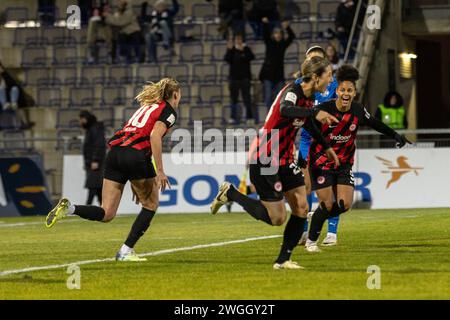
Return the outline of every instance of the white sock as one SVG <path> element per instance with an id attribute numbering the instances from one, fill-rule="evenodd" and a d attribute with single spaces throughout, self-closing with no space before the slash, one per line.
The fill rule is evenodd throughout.
<path id="1" fill-rule="evenodd" d="M 133 250 L 134 249 L 129 247 L 126 245 L 124 243 L 120 249 L 119 253 L 122 255 L 126 255 L 127 254 Z"/>
<path id="2" fill-rule="evenodd" d="M 74 214 L 75 210 L 75 206 L 71 203 L 69 202 L 68 214 Z"/>

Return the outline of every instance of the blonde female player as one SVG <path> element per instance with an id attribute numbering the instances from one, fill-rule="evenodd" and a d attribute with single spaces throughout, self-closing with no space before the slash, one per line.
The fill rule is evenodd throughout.
<path id="1" fill-rule="evenodd" d="M 106 158 L 102 193 L 103 199 L 101 207 L 93 206 L 74 205 L 67 199 L 61 199 L 57 205 L 48 215 L 46 219 L 46 225 L 49 229 L 58 221 L 69 215 L 77 215 L 84 219 L 103 222 L 111 222 L 116 215 L 126 181 L 130 181 L 134 193 L 143 207 L 138 215 L 126 240 L 116 255 L 116 261 L 145 261 L 145 258 L 141 258 L 134 252 L 134 246 L 149 227 L 159 204 L 159 190 L 164 191 L 169 184 L 162 162 L 162 138 L 175 123 L 177 118 L 176 108 L 177 110 L 181 97 L 180 83 L 170 78 L 165 78 L 156 83 L 151 83 L 145 86 L 136 98 L 140 103 L 140 107 L 122 129 L 118 130 L 109 141 L 110 150 Z M 153 155 L 157 169 L 155 173 L 152 162 Z"/>

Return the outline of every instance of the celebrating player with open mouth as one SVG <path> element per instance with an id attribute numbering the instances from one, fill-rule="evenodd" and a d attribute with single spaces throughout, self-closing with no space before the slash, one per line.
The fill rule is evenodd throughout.
<path id="1" fill-rule="evenodd" d="M 145 261 L 145 258 L 141 258 L 134 252 L 134 247 L 138 240 L 147 230 L 154 216 L 159 204 L 159 190 L 164 191 L 169 184 L 168 178 L 164 172 L 162 160 L 162 138 L 175 123 L 178 115 L 175 110 L 178 106 L 181 98 L 180 86 L 176 80 L 165 78 L 156 83 L 151 83 L 145 86 L 136 98 L 141 106 L 122 129 L 118 130 L 109 142 L 110 150 L 106 159 L 102 194 L 103 198 L 101 206 L 90 206 L 74 205 L 67 199 L 61 199 L 57 205 L 48 215 L 46 219 L 46 226 L 50 228 L 59 220 L 70 214 L 77 215 L 84 219 L 103 222 L 110 222 L 115 217 L 126 182 L 130 181 L 133 192 L 142 206 L 142 210 L 137 217 L 126 240 L 116 256 L 116 260 L 123 261 Z M 153 155 L 157 170 L 156 174 L 151 160 Z"/>
<path id="2" fill-rule="evenodd" d="M 337 70 L 336 75 L 338 86 L 336 91 L 337 99 L 318 105 L 319 110 L 325 111 L 339 118 L 340 122 L 336 124 L 318 124 L 324 137 L 339 157 L 340 165 L 336 170 L 335 163 L 328 158 L 323 146 L 323 141 L 314 140 L 309 151 L 309 161 L 312 185 L 312 189 L 316 191 L 320 204 L 312 216 L 308 238 L 305 247 L 308 252 L 318 252 L 317 239 L 319 238 L 322 227 L 326 219 L 337 216 L 349 210 L 353 202 L 354 184 L 354 177 L 352 171 L 356 146 L 355 141 L 358 129 L 362 125 L 367 125 L 379 132 L 396 140 L 398 147 L 402 147 L 407 143 L 411 143 L 406 138 L 375 118 L 360 104 L 353 101 L 356 95 L 356 82 L 360 76 L 357 69 L 349 65 L 344 65 Z"/>
<path id="3" fill-rule="evenodd" d="M 312 120 L 313 117 L 318 121 L 329 125 L 339 122 L 335 117 L 324 111 L 313 108 L 315 91 L 323 92 L 331 81 L 332 69 L 330 63 L 322 57 L 315 57 L 305 61 L 302 65 L 302 82 L 288 84 L 280 91 L 269 112 L 262 130 L 262 137 L 258 137 L 258 146 L 250 165 L 250 180 L 254 185 L 261 200 L 252 199 L 244 195 L 228 182 L 223 183 L 211 207 L 212 214 L 217 213 L 221 206 L 230 201 L 238 202 L 250 215 L 271 225 L 279 226 L 285 223 L 286 217 L 286 211 L 284 198 L 286 198 L 292 210 L 291 216 L 285 228 L 283 242 L 280 253 L 274 265 L 274 269 L 300 269 L 301 267 L 290 259 L 293 250 L 298 243 L 302 234 L 308 211 L 304 178 L 294 159 L 294 144 L 299 129 L 302 125 L 306 126 L 311 134 L 320 142 L 327 156 L 338 165 L 339 161 L 335 153 L 325 141 Z"/>

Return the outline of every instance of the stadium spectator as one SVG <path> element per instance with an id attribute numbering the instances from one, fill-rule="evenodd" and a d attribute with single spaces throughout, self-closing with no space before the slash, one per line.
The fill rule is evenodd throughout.
<path id="1" fill-rule="evenodd" d="M 106 153 L 106 143 L 103 123 L 98 121 L 94 114 L 84 110 L 80 112 L 79 117 L 80 126 L 85 130 L 85 136 L 83 144 L 83 152 L 84 166 L 86 173 L 86 177 L 85 188 L 88 189 L 88 196 L 86 204 L 91 205 L 96 195 L 100 206 L 102 202 L 103 167 Z"/>
<path id="2" fill-rule="evenodd" d="M 229 35 L 229 29 L 231 28 L 233 34 L 241 34 L 245 39 L 245 32 L 244 9 L 244 4 L 243 0 L 219 0 L 219 10 L 220 25 L 218 30 L 220 34 L 222 34 L 225 40 Z M 213 0 L 205 0 L 210 2 Z"/>
<path id="3" fill-rule="evenodd" d="M 143 10 L 144 18 L 141 13 L 141 18 L 144 22 L 148 21 L 149 29 L 145 36 L 147 47 L 147 62 L 157 62 L 157 42 L 162 41 L 164 49 L 170 50 L 171 55 L 174 55 L 173 41 L 174 35 L 173 19 L 179 10 L 179 4 L 177 0 L 172 0 L 172 5 L 168 7 L 168 3 L 164 0 L 157 0 L 154 6 L 154 9 L 150 15 L 146 16 L 144 6 Z"/>
<path id="4" fill-rule="evenodd" d="M 243 35 L 237 33 L 234 37 L 234 44 L 231 36 L 227 45 L 227 50 L 224 59 L 230 66 L 229 82 L 229 86 L 231 102 L 231 116 L 230 123 L 235 124 L 239 124 L 241 119 L 241 112 L 238 105 L 239 93 L 241 93 L 246 110 L 246 116 L 247 120 L 253 119 L 258 123 L 257 113 L 252 111 L 252 104 L 250 91 L 251 89 L 251 61 L 255 59 L 255 57 L 252 51 L 244 42 Z"/>
<path id="5" fill-rule="evenodd" d="M 261 22 L 263 18 L 268 18 L 272 27 L 278 25 L 280 19 L 280 15 L 278 11 L 278 5 L 276 0 L 253 0 L 253 6 L 251 10 L 247 14 L 248 19 L 251 27 L 252 27 L 256 39 L 261 39 L 263 36 L 263 23 Z"/>
<path id="6" fill-rule="evenodd" d="M 401 129 L 406 129 L 408 126 L 407 116 L 402 96 L 398 92 L 394 91 L 390 91 L 385 95 L 383 103 L 379 105 L 375 113 L 375 117 L 391 128 L 396 130 Z"/>
<path id="7" fill-rule="evenodd" d="M 92 11 L 92 15 L 89 19 L 88 23 L 87 36 L 87 42 L 89 51 L 88 56 L 88 63 L 98 63 L 99 57 L 99 43 L 104 42 L 107 46 L 111 58 L 111 62 L 115 62 L 116 58 L 115 45 L 113 45 L 113 36 L 112 27 L 104 22 L 105 19 L 102 16 L 103 11 L 107 4 L 104 4 L 99 7 L 94 8 Z"/>
<path id="8" fill-rule="evenodd" d="M 284 75 L 284 65 L 285 53 L 290 44 L 295 40 L 295 35 L 288 22 L 286 21 L 282 23 L 282 29 L 274 28 L 272 35 L 270 31 L 269 19 L 265 16 L 262 20 L 263 24 L 263 36 L 266 47 L 265 57 L 263 65 L 260 72 L 259 79 L 263 82 L 264 88 L 264 101 L 267 107 L 270 107 L 275 93 L 280 91 L 285 80 Z"/>
<path id="9" fill-rule="evenodd" d="M 8 128 L 15 129 L 13 128 L 29 129 L 33 127 L 34 123 L 30 122 L 28 116 L 24 108 L 30 107 L 34 106 L 34 101 L 30 96 L 26 94 L 19 82 L 11 76 L 9 72 L 4 67 L 0 61 L 0 113 L 1 117 L 0 124 L 0 128 Z"/>
<path id="10" fill-rule="evenodd" d="M 342 61 L 340 60 L 339 55 L 335 47 L 331 44 L 329 44 L 326 48 L 326 56 L 327 58 L 331 63 L 333 69 L 333 73 L 342 65 Z"/>
<path id="11" fill-rule="evenodd" d="M 138 62 L 141 55 L 140 49 L 141 31 L 137 18 L 133 11 L 132 7 L 128 5 L 128 0 L 119 0 L 118 11 L 114 14 L 110 14 L 109 7 L 105 7 L 103 13 L 106 24 L 119 28 L 118 37 L 118 41 L 120 55 L 126 57 L 126 62 L 129 63 Z M 134 51 L 134 58 L 132 54 Z"/>
<path id="12" fill-rule="evenodd" d="M 346 49 L 351 31 L 354 18 L 356 13 L 357 3 L 359 0 L 345 0 L 338 6 L 335 20 L 336 36 L 340 42 L 341 48 L 344 52 Z M 358 24 L 361 24 L 364 18 L 365 11 L 361 10 L 358 20 Z M 352 57 L 354 53 L 352 49 L 350 52 L 350 57 Z M 355 40 L 358 35 L 355 28 L 355 33 Z"/>

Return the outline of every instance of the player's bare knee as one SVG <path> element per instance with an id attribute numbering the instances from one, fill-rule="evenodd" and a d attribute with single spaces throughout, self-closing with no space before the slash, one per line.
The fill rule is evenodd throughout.
<path id="1" fill-rule="evenodd" d="M 156 211 L 159 206 L 159 201 L 149 200 L 141 202 L 142 207 L 148 210 L 155 211 Z"/>
<path id="2" fill-rule="evenodd" d="M 284 224 L 286 220 L 286 216 L 284 215 L 280 215 L 273 217 L 272 215 L 271 217 L 272 225 L 276 226 L 280 226 Z"/>

